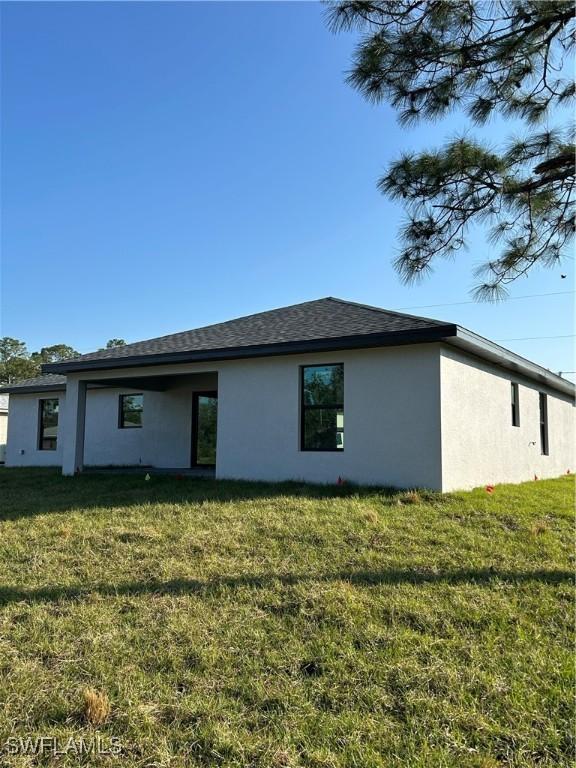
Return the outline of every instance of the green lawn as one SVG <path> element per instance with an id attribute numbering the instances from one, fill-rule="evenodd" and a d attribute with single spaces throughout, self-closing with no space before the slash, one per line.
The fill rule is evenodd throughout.
<path id="1" fill-rule="evenodd" d="M 450 495 L 393 493 L 371 489 L 237 483 L 162 477 L 88 475 L 64 479 L 55 470 L 1 469 L 0 474 L 0 750 L 8 738 L 56 737 L 60 746 L 70 739 L 101 737 L 106 748 L 117 737 L 121 756 L 29 755 L 0 754 L 0 765 L 13 767 L 42 765 L 207 766 L 333 768 L 573 766 L 573 483 L 571 477 Z M 83 696 L 88 687 L 107 695 L 112 710 L 98 731 L 86 719 Z"/>

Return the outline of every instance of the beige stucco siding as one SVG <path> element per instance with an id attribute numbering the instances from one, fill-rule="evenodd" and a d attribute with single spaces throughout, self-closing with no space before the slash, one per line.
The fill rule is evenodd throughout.
<path id="1" fill-rule="evenodd" d="M 139 464 L 172 468 L 186 468 L 190 466 L 192 393 L 194 389 L 216 388 L 216 376 L 201 378 L 197 387 L 185 386 L 175 388 L 166 392 L 144 391 L 144 415 L 142 429 L 118 429 L 119 395 L 143 391 L 128 387 L 89 389 L 86 400 L 86 418 L 84 448 L 84 462 L 85 466 L 132 465 Z M 10 466 L 62 466 L 64 446 L 67 438 L 65 427 L 66 399 L 64 391 L 44 394 L 19 394 L 11 396 L 11 417 L 6 462 Z M 60 412 L 57 448 L 54 452 L 38 450 L 38 425 L 39 399 L 51 397 L 60 399 Z"/>
<path id="2" fill-rule="evenodd" d="M 334 483 L 339 477 L 359 483 L 440 488 L 440 434 L 439 347 L 435 344 L 266 358 L 222 364 L 219 368 L 219 396 L 217 477 L 268 480 L 303 479 L 313 482 Z M 300 450 L 300 394 L 299 379 L 301 365 L 344 363 L 344 450 L 340 452 L 305 452 Z"/>
<path id="3" fill-rule="evenodd" d="M 357 483 L 454 490 L 492 483 L 527 481 L 535 476 L 550 477 L 576 471 L 574 448 L 574 407 L 568 397 L 548 389 L 549 456 L 540 454 L 538 383 L 446 345 L 430 344 L 191 364 L 135 368 L 87 373 L 85 432 L 80 453 L 75 418 L 79 402 L 79 375 L 69 375 L 67 392 L 47 393 L 43 397 L 60 397 L 60 419 L 57 451 L 38 451 L 38 394 L 17 394 L 10 397 L 7 465 L 61 465 L 67 475 L 82 465 L 147 465 L 172 468 L 189 467 L 191 453 L 192 391 L 218 390 L 217 477 L 262 480 L 301 480 L 334 484 L 338 477 Z M 307 452 L 300 450 L 300 374 L 302 365 L 344 363 L 344 450 L 336 452 Z M 166 391 L 145 389 L 142 429 L 118 429 L 118 394 L 142 391 L 136 384 L 138 378 L 175 375 Z M 520 427 L 511 425 L 510 381 L 519 383 Z M 112 377 L 125 379 L 123 387 L 94 388 L 94 382 Z"/>
<path id="4" fill-rule="evenodd" d="M 543 388 L 533 381 L 447 346 L 443 346 L 441 352 L 442 487 L 444 491 L 470 488 L 485 484 L 512 483 L 533 479 L 534 475 L 543 478 L 557 476 L 576 469 L 574 446 L 575 408 L 570 398 L 550 389 Z M 540 446 L 539 395 L 541 391 L 547 393 L 548 413 L 549 455 L 542 455 Z M 512 426 L 511 405 L 511 381 L 519 383 L 520 427 Z"/>
<path id="5" fill-rule="evenodd" d="M 47 392 L 43 395 L 35 394 L 19 394 L 10 396 L 10 416 L 8 422 L 8 435 L 6 453 L 6 466 L 60 466 L 62 462 L 62 442 L 59 434 L 56 450 L 38 450 L 39 426 L 39 400 L 49 398 L 59 398 L 60 414 L 65 406 L 65 391 L 57 392 Z"/>
<path id="6" fill-rule="evenodd" d="M 301 480 L 334 483 L 338 477 L 360 483 L 441 488 L 440 439 L 439 345 L 425 345 L 272 357 L 205 364 L 188 364 L 114 371 L 115 376 L 136 377 L 146 375 L 208 374 L 217 375 L 218 419 L 216 477 L 262 480 Z M 191 389 L 144 393 L 144 428 L 119 436 L 116 419 L 118 389 L 99 394 L 89 389 L 87 395 L 84 464 L 150 464 L 161 467 L 188 467 L 190 454 Z M 344 362 L 344 431 L 345 447 L 343 452 L 304 452 L 300 450 L 300 366 L 332 362 Z M 66 440 L 74 432 L 68 425 L 71 415 L 67 409 L 63 422 Z M 92 381 L 109 376 L 104 372 L 89 374 Z M 73 459 L 64 462 L 64 472 L 74 466 Z M 79 377 L 68 376 L 69 389 Z"/>
<path id="7" fill-rule="evenodd" d="M 147 465 L 160 467 L 183 468 L 190 466 L 192 396 L 190 387 L 171 390 L 167 392 L 143 391 L 143 427 L 120 429 L 118 425 L 119 394 L 133 394 L 143 390 L 125 388 L 118 388 L 89 390 L 87 394 L 84 452 L 84 462 L 85 466 L 132 465 Z"/>

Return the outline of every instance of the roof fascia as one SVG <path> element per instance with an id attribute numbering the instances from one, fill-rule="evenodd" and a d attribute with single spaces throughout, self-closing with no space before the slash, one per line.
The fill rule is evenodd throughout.
<path id="1" fill-rule="evenodd" d="M 458 326 L 451 324 L 441 326 L 407 331 L 368 334 L 304 341 L 208 350 L 141 355 L 113 358 L 104 358 L 89 360 L 64 361 L 56 363 L 42 365 L 42 373 L 66 373 L 142 366 L 161 365 L 173 363 L 207 362 L 339 350 L 391 346 L 435 342 L 456 334 Z"/>
<path id="2" fill-rule="evenodd" d="M 520 373 L 537 382 L 575 398 L 576 388 L 574 384 L 543 367 L 499 345 L 464 328 L 457 326 L 457 332 L 455 336 L 446 339 L 446 343 L 464 350 L 506 369 Z"/>
<path id="3" fill-rule="evenodd" d="M 41 385 L 41 384 L 26 386 L 20 386 L 16 385 L 9 385 L 0 388 L 0 394 L 23 394 L 57 391 L 66 392 L 66 384 L 53 384 Z"/>

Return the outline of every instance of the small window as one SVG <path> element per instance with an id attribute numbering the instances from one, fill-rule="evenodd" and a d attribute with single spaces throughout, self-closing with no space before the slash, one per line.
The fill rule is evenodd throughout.
<path id="1" fill-rule="evenodd" d="M 541 453 L 544 455 L 549 455 L 548 424 L 547 399 L 547 395 L 544 393 L 539 393 L 539 403 L 540 425 L 540 435 Z"/>
<path id="2" fill-rule="evenodd" d="M 59 411 L 59 400 L 55 398 L 53 399 L 41 399 L 39 402 L 39 450 L 56 450 L 57 446 L 58 415 Z"/>
<path id="3" fill-rule="evenodd" d="M 124 394 L 120 395 L 119 412 L 119 428 L 138 428 L 142 427 L 143 399 L 143 394 Z"/>
<path id="4" fill-rule="evenodd" d="M 519 387 L 517 383 L 511 382 L 511 399 L 512 421 L 512 426 L 516 427 L 520 427 L 520 418 L 519 395 Z"/>
<path id="5" fill-rule="evenodd" d="M 328 365 L 306 366 L 301 368 L 301 451 L 343 451 L 344 445 L 343 364 L 332 364 Z"/>

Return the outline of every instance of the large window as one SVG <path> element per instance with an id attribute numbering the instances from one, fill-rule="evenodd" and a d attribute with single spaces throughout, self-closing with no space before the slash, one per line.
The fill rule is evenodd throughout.
<path id="1" fill-rule="evenodd" d="M 544 393 L 539 393 L 539 403 L 540 425 L 540 436 L 541 452 L 544 456 L 549 454 L 548 426 L 547 395 Z"/>
<path id="2" fill-rule="evenodd" d="M 511 400 L 512 422 L 512 426 L 519 427 L 520 425 L 519 395 L 519 387 L 517 383 L 511 382 Z"/>
<path id="3" fill-rule="evenodd" d="M 306 366 L 301 368 L 301 449 L 305 451 L 342 451 L 344 446 L 344 419 L 343 364 L 332 364 L 329 365 Z"/>
<path id="4" fill-rule="evenodd" d="M 58 415 L 59 411 L 59 401 L 56 397 L 52 399 L 41 399 L 39 402 L 39 450 L 56 450 L 57 446 Z"/>
<path id="5" fill-rule="evenodd" d="M 138 428 L 142 427 L 143 402 L 143 394 L 124 394 L 120 395 L 119 406 L 119 428 Z"/>

